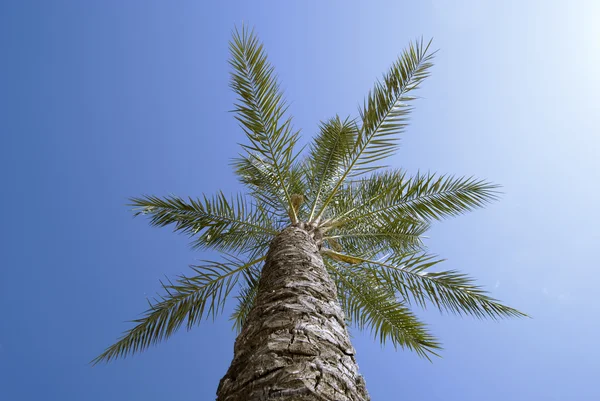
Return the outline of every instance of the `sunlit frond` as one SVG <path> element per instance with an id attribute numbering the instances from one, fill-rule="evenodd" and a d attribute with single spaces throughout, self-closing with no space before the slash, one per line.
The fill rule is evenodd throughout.
<path id="1" fill-rule="evenodd" d="M 280 185 L 280 179 L 277 175 L 273 166 L 258 155 L 251 154 L 247 156 L 241 156 L 234 159 L 232 163 L 236 169 L 236 172 L 241 182 L 248 187 L 252 196 L 261 204 L 273 211 L 282 214 L 288 210 L 282 206 L 287 204 L 286 195 L 284 190 Z"/>
<path id="2" fill-rule="evenodd" d="M 275 75 L 274 69 L 268 61 L 262 45 L 253 32 L 244 28 L 240 31 L 236 30 L 230 43 L 230 65 L 234 68 L 231 77 L 231 86 L 238 96 L 235 108 L 236 118 L 249 140 L 248 144 L 242 145 L 249 155 L 243 156 L 235 162 L 253 163 L 258 159 L 277 183 L 278 191 L 282 191 L 284 203 L 280 206 L 285 210 L 291 210 L 290 173 L 291 166 L 297 156 L 294 152 L 294 146 L 298 139 L 298 132 L 293 130 L 291 119 L 285 117 L 287 107 Z M 237 172 L 244 178 L 247 173 L 245 164 L 237 165 Z M 294 223 L 297 217 L 292 215 Z"/>
<path id="3" fill-rule="evenodd" d="M 310 148 L 306 163 L 307 165 L 309 188 L 309 195 L 311 199 L 310 215 L 308 221 L 312 220 L 314 214 L 318 207 L 329 193 L 337 181 L 344 172 L 343 168 L 347 162 L 348 158 L 356 140 L 357 130 L 357 126 L 355 122 L 347 119 L 343 121 L 337 116 L 321 124 L 319 135 L 315 139 Z"/>
<path id="4" fill-rule="evenodd" d="M 174 230 L 190 235 L 193 239 L 192 246 L 200 248 L 211 248 L 228 252 L 253 252 L 258 247 L 266 247 L 270 241 L 279 231 L 275 225 L 272 216 L 259 205 L 252 205 L 241 195 L 234 197 L 229 200 L 221 192 L 210 198 L 205 196 L 201 199 L 191 199 L 186 200 L 173 196 L 162 198 L 151 196 L 131 199 L 131 205 L 136 208 L 136 215 L 142 214 L 150 217 L 150 223 L 155 226 L 175 225 Z"/>
<path id="5" fill-rule="evenodd" d="M 413 254 L 405 256 L 392 255 L 383 261 L 371 260 L 362 260 L 363 268 L 369 271 L 383 283 L 393 286 L 407 303 L 415 303 L 424 308 L 430 303 L 442 311 L 446 311 L 460 315 L 464 314 L 482 318 L 488 317 L 494 319 L 510 317 L 522 317 L 526 315 L 513 308 L 504 305 L 492 298 L 480 287 L 474 284 L 474 280 L 467 275 L 454 271 L 446 271 L 432 272 L 426 270 L 442 262 L 429 254 Z"/>
<path id="6" fill-rule="evenodd" d="M 142 318 L 133 321 L 137 325 L 129 330 L 116 343 L 105 350 L 101 355 L 94 359 L 93 363 L 106 362 L 119 357 L 123 357 L 143 350 L 169 337 L 185 322 L 188 329 L 197 324 L 205 317 L 210 316 L 214 317 L 223 310 L 226 299 L 234 288 L 242 272 L 257 263 L 262 262 L 265 258 L 244 262 L 235 258 L 230 258 L 223 262 L 215 262 L 207 261 L 203 266 L 191 266 L 196 275 L 190 277 L 182 276 L 175 283 L 163 284 L 163 289 L 167 293 L 150 303 L 150 307 Z"/>
<path id="7" fill-rule="evenodd" d="M 376 168 L 372 163 L 376 163 L 395 152 L 398 146 L 399 134 L 403 132 L 407 124 L 408 115 L 412 109 L 407 103 L 416 98 L 411 94 L 429 74 L 434 53 L 428 52 L 431 42 L 425 43 L 421 40 L 413 43 L 407 48 L 384 76 L 382 82 L 377 82 L 365 101 L 360 113 L 362 121 L 361 134 L 357 146 L 357 160 L 354 166 L 356 174 Z"/>
<path id="8" fill-rule="evenodd" d="M 398 147 L 399 135 L 404 131 L 411 108 L 408 103 L 416 98 L 411 94 L 428 75 L 434 53 L 429 52 L 431 42 L 425 43 L 421 40 L 413 43 L 409 46 L 392 66 L 381 82 L 377 82 L 374 88 L 368 95 L 360 112 L 362 123 L 352 152 L 344 171 L 324 202 L 318 213 L 317 218 L 321 216 L 347 178 L 375 170 L 384 166 L 375 164 L 394 153 Z"/>
<path id="9" fill-rule="evenodd" d="M 332 205 L 335 215 L 326 225 L 338 226 L 364 220 L 375 221 L 382 219 L 386 221 L 402 220 L 407 221 L 424 221 L 454 216 L 484 206 L 497 198 L 499 186 L 470 177 L 459 177 L 431 174 L 418 174 L 411 178 L 401 171 L 388 171 L 388 172 L 376 174 L 352 184 L 351 189 L 341 193 L 353 195 L 336 198 L 337 202 Z"/>
<path id="10" fill-rule="evenodd" d="M 361 329 L 369 328 L 375 338 L 378 338 L 384 345 L 389 339 L 395 347 L 407 348 L 428 359 L 432 355 L 436 355 L 435 350 L 440 349 L 440 345 L 433 336 L 429 334 L 425 327 L 407 307 L 396 299 L 395 294 L 387 287 L 379 283 L 376 278 L 363 271 L 347 268 L 331 260 L 326 260 L 326 264 L 338 287 L 338 295 L 343 309 L 350 321 Z"/>
<path id="11" fill-rule="evenodd" d="M 229 320 L 234 320 L 234 327 L 238 333 L 239 333 L 244 325 L 251 310 L 253 308 L 258 290 L 260 271 L 259 267 L 256 265 L 244 271 L 244 281 L 236 298 L 238 302 Z"/>
<path id="12" fill-rule="evenodd" d="M 370 219 L 358 219 L 350 221 L 340 227 L 334 228 L 326 233 L 323 239 L 329 242 L 333 240 L 338 244 L 340 249 L 353 254 L 362 254 L 369 249 L 386 248 L 390 251 L 400 254 L 424 249 L 422 237 L 429 227 L 429 224 L 422 222 L 414 222 L 397 219 L 391 219 L 385 215 L 380 215 Z"/>

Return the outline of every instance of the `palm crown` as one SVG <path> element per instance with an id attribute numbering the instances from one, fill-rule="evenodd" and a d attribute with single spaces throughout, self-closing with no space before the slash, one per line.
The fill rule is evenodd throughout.
<path id="1" fill-rule="evenodd" d="M 222 311 L 226 300 L 236 289 L 238 303 L 232 316 L 237 328 L 241 328 L 252 306 L 257 290 L 261 263 L 265 260 L 270 241 L 286 226 L 297 225 L 310 232 L 319 245 L 326 267 L 337 285 L 339 299 L 348 319 L 361 328 L 369 328 L 381 341 L 408 348 L 425 357 L 434 354 L 440 345 L 409 309 L 413 305 L 424 307 L 430 305 L 451 313 L 494 318 L 524 315 L 491 298 L 467 276 L 456 271 L 429 271 L 441 261 L 428 253 L 421 239 L 432 221 L 480 207 L 496 198 L 497 186 L 478 179 L 429 174 L 409 176 L 403 171 L 390 169 L 379 163 L 397 150 L 399 136 L 405 129 L 415 91 L 429 74 L 433 56 L 429 44 L 419 40 L 409 46 L 367 96 L 356 119 L 336 117 L 321 123 L 318 134 L 305 154 L 297 150 L 298 131 L 294 130 L 281 90 L 261 44 L 253 32 L 243 28 L 235 31 L 230 45 L 232 69 L 231 86 L 238 96 L 234 114 L 248 139 L 240 156 L 233 161 L 236 174 L 250 192 L 229 197 L 221 193 L 196 199 L 147 196 L 131 199 L 137 214 L 147 215 L 154 226 L 173 225 L 175 230 L 190 235 L 194 248 L 220 250 L 224 255 L 222 261 L 208 261 L 192 267 L 193 273 L 162 285 L 166 294 L 152 301 L 148 310 L 121 339 L 96 358 L 95 362 L 105 361 L 139 351 L 170 336 L 184 324 L 190 329 L 206 316 L 214 316 Z"/>

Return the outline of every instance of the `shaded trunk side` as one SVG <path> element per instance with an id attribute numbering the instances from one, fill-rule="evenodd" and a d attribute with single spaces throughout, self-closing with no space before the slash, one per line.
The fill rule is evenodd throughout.
<path id="1" fill-rule="evenodd" d="M 255 305 L 235 343 L 233 360 L 228 371 L 221 381 L 217 391 L 217 401 L 302 400 L 364 401 L 369 399 L 362 376 L 360 376 L 338 299 L 335 286 L 327 272 L 317 246 L 309 233 L 298 227 L 289 227 L 277 236 L 271 244 L 261 276 Z"/>

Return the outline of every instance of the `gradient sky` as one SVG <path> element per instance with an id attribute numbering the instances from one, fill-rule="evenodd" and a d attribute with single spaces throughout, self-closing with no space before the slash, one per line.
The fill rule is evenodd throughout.
<path id="1" fill-rule="evenodd" d="M 493 322 L 448 316 L 432 311 L 421 314 L 444 344 L 443 358 L 430 363 L 411 353 L 382 347 L 367 333 L 353 332 L 358 361 L 373 400 L 591 401 L 600 399 L 598 387 L 599 358 L 598 254 L 600 121 L 600 3 L 593 1 L 435 1 L 225 2 L 213 6 L 200 1 L 5 1 L 0 2 L 0 157 L 2 225 L 0 283 L 0 399 L 4 401 L 211 400 L 231 360 L 234 335 L 226 315 L 131 358 L 92 368 L 88 362 L 116 339 L 147 306 L 145 298 L 159 290 L 159 279 L 189 272 L 187 265 L 215 255 L 190 251 L 187 239 L 166 229 L 150 228 L 143 218 L 133 219 L 126 198 L 143 194 L 195 196 L 240 190 L 228 164 L 244 139 L 230 112 L 234 96 L 228 87 L 228 42 L 233 25 L 245 22 L 255 26 L 275 66 L 305 142 L 314 134 L 319 121 L 337 114 L 356 116 L 358 103 L 411 39 L 433 37 L 438 53 L 432 76 L 426 83 L 399 153 L 389 163 L 395 167 L 481 177 L 503 185 L 503 199 L 483 210 L 436 224 L 427 243 L 432 251 L 448 259 L 444 267 L 469 272 L 496 297 L 532 315 L 533 319 Z"/>

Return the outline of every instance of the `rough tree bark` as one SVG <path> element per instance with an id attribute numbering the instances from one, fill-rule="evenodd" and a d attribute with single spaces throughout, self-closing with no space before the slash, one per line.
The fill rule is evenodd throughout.
<path id="1" fill-rule="evenodd" d="M 358 401 L 369 400 L 364 381 L 360 374 L 354 357 L 355 351 L 350 342 L 342 311 L 339 305 L 335 286 L 325 269 L 318 245 L 311 234 L 299 227 L 289 227 L 280 233 L 271 244 L 261 276 L 255 305 L 236 341 L 234 348 L 234 359 L 228 371 L 221 381 L 217 391 L 217 401 L 299 400 Z"/>

